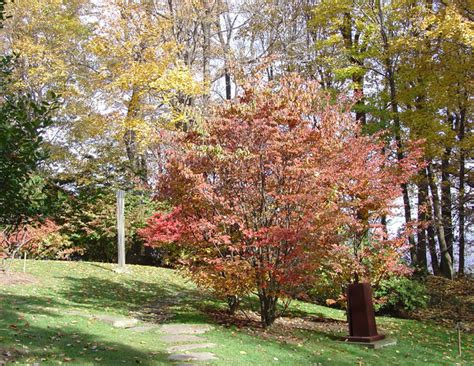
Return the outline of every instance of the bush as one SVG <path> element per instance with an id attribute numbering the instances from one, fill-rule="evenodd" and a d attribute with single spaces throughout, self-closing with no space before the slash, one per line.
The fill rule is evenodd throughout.
<path id="1" fill-rule="evenodd" d="M 83 249 L 76 247 L 74 247 L 68 236 L 59 231 L 55 231 L 47 234 L 47 235 L 39 240 L 34 244 L 34 248 L 27 248 L 33 259 L 68 260 L 74 256 L 83 254 Z"/>
<path id="2" fill-rule="evenodd" d="M 117 260 L 116 200 L 116 192 L 110 189 L 99 189 L 88 191 L 84 191 L 75 197 L 67 213 L 67 217 L 63 218 L 64 224 L 62 230 L 69 238 L 73 244 L 84 250 L 83 259 L 92 261 L 113 262 Z M 125 223 L 126 241 L 127 261 L 131 263 L 153 263 L 156 254 L 144 248 L 142 239 L 138 236 L 137 231 L 145 225 L 147 220 L 160 207 L 146 192 L 142 194 L 128 193 L 125 198 Z"/>
<path id="3" fill-rule="evenodd" d="M 206 135 L 192 130 L 175 141 L 181 147 L 169 157 L 168 164 L 158 177 L 157 194 L 175 207 L 170 214 L 155 216 L 144 236 L 150 246 L 158 246 L 173 243 L 189 250 L 194 260 L 189 262 L 190 271 L 206 274 L 206 282 L 223 296 L 239 295 L 228 291 L 251 289 L 259 295 L 261 320 L 264 327 L 270 326 L 278 315 L 278 302 L 300 295 L 300 290 L 313 280 L 315 272 L 329 251 L 340 253 L 351 277 L 363 279 L 375 271 L 372 267 L 384 273 L 398 265 L 405 239 L 388 240 L 382 230 L 375 230 L 371 223 L 392 209 L 394 200 L 399 196 L 400 184 L 406 181 L 417 170 L 416 155 L 410 152 L 402 163 L 394 161 L 383 142 L 359 133 L 359 125 L 348 111 L 350 107 L 343 98 L 333 101 L 314 81 L 288 75 L 277 83 L 264 84 L 257 79 L 245 86 L 243 95 L 217 110 L 208 121 Z M 370 245 L 364 244 L 370 230 Z M 339 261 L 333 270 L 338 271 L 341 265 Z M 236 262 L 239 276 L 234 275 Z"/>
<path id="4" fill-rule="evenodd" d="M 409 312 L 426 307 L 429 299 L 425 285 L 415 280 L 404 277 L 393 277 L 389 279 L 381 281 L 378 287 L 374 291 L 375 304 L 374 305 L 375 309 L 378 313 L 402 316 L 406 315 Z"/>
<path id="5" fill-rule="evenodd" d="M 374 307 L 378 314 L 387 314 L 405 317 L 409 312 L 426 307 L 430 297 L 424 283 L 402 276 L 392 276 L 377 283 L 372 284 Z M 323 305 L 341 309 L 345 309 L 347 305 L 345 291 L 346 286 L 350 282 L 345 281 L 340 277 L 329 272 L 320 273 L 318 284 L 307 291 L 309 299 L 314 302 Z"/>

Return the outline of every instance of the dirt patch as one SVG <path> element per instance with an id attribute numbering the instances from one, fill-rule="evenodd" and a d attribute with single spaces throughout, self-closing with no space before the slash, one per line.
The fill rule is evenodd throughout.
<path id="1" fill-rule="evenodd" d="M 35 284 L 39 282 L 33 275 L 27 273 L 15 272 L 6 273 L 4 272 L 0 272 L 0 286 L 18 285 L 27 284 Z"/>
<path id="2" fill-rule="evenodd" d="M 272 326 L 265 329 L 261 324 L 259 315 L 254 312 L 246 312 L 240 311 L 232 315 L 223 310 L 207 309 L 206 312 L 212 316 L 216 322 L 226 327 L 235 326 L 253 335 L 266 339 L 273 339 L 281 342 L 295 345 L 300 344 L 303 340 L 298 332 L 300 330 L 307 330 L 319 332 L 326 335 L 343 334 L 347 333 L 348 326 L 346 321 L 334 319 L 311 316 L 303 317 L 279 317 Z"/>

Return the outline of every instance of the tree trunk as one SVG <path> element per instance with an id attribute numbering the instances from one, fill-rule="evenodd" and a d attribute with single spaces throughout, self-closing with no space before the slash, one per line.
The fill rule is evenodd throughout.
<path id="1" fill-rule="evenodd" d="M 340 28 L 340 32 L 343 39 L 345 48 L 350 62 L 355 66 L 363 67 L 362 61 L 354 56 L 355 52 L 359 52 L 359 40 L 360 34 L 356 32 L 353 37 L 353 19 L 350 13 L 344 13 L 343 22 Z M 362 125 L 366 125 L 366 115 L 364 97 L 364 76 L 358 73 L 352 74 L 352 79 L 354 94 L 358 96 L 358 99 L 355 104 L 354 107 L 356 118 Z"/>
<path id="2" fill-rule="evenodd" d="M 451 153 L 451 148 L 446 148 L 445 154 L 443 155 L 442 162 L 441 171 L 442 175 L 441 190 L 441 212 L 442 216 L 446 242 L 450 256 L 454 259 L 453 250 L 453 246 L 454 238 L 452 224 L 452 211 L 451 188 L 451 184 L 449 179 L 450 175 L 449 170 L 450 166 L 449 161 Z"/>
<path id="3" fill-rule="evenodd" d="M 416 256 L 418 263 L 418 270 L 423 273 L 425 273 L 428 271 L 427 266 L 426 250 L 427 246 L 427 239 L 425 226 L 418 229 L 417 236 Z M 421 180 L 418 185 L 418 221 L 423 225 L 427 220 L 426 210 L 426 206 L 428 194 L 428 185 L 422 174 L 421 174 Z"/>
<path id="4" fill-rule="evenodd" d="M 274 322 L 276 318 L 276 313 L 278 298 L 274 296 L 268 295 L 264 288 L 259 291 L 260 309 L 261 321 L 264 328 L 271 326 Z"/>
<path id="5" fill-rule="evenodd" d="M 225 77 L 225 82 L 226 96 L 226 100 L 230 100 L 231 98 L 231 79 L 229 71 L 227 67 L 226 67 L 224 71 Z"/>
<path id="6" fill-rule="evenodd" d="M 124 141 L 128 158 L 130 163 L 131 168 L 134 174 L 140 178 L 143 183 L 147 184 L 147 167 L 146 158 L 144 154 L 139 154 L 138 149 L 136 138 L 136 132 L 131 129 L 125 132 L 124 137 Z M 128 120 L 138 117 L 139 107 L 139 96 L 135 89 L 134 91 L 133 89 L 130 101 L 128 107 L 127 116 L 127 120 Z"/>
<path id="7" fill-rule="evenodd" d="M 440 205 L 437 188 L 432 167 L 430 162 L 427 168 L 429 185 L 431 192 L 432 199 L 433 203 L 434 215 L 434 220 L 435 226 L 438 236 L 438 240 L 440 249 L 441 261 L 440 268 L 441 266 L 441 272 L 444 277 L 451 279 L 454 277 L 453 270 L 453 265 L 451 256 L 450 256 L 445 237 L 445 234 Z"/>
<path id="8" fill-rule="evenodd" d="M 383 228 L 384 232 L 387 236 L 388 232 L 387 223 L 387 215 L 383 214 L 381 217 L 381 224 Z"/>
<path id="9" fill-rule="evenodd" d="M 460 145 L 459 172 L 459 184 L 458 203 L 459 225 L 459 265 L 458 270 L 459 274 L 464 274 L 465 260 L 465 206 L 464 208 L 465 200 L 465 153 L 462 145 L 465 133 L 465 109 L 461 109 L 461 113 L 459 117 L 459 126 L 458 137 Z"/>
<path id="10" fill-rule="evenodd" d="M 236 312 L 240 305 L 240 299 L 238 296 L 234 295 L 230 295 L 228 296 L 227 297 L 227 301 L 229 308 L 229 314 L 233 315 Z"/>
<path id="11" fill-rule="evenodd" d="M 205 9 L 204 14 L 205 12 L 205 16 L 201 23 L 203 40 L 202 51 L 202 66 L 203 78 L 204 82 L 210 82 L 210 70 L 209 63 L 210 59 L 211 41 L 211 25 L 213 20 L 211 18 L 211 12 L 210 7 L 207 1 L 204 3 Z M 209 95 L 207 92 L 204 98 L 206 105 L 209 99 Z"/>
<path id="12" fill-rule="evenodd" d="M 388 32 L 385 26 L 385 21 L 381 2 L 380 0 L 376 0 L 375 3 L 377 10 L 377 14 L 380 27 L 380 32 L 383 44 L 385 54 L 383 58 L 385 69 L 385 76 L 387 80 L 389 91 L 391 111 L 392 113 L 394 135 L 397 147 L 397 160 L 400 161 L 403 159 L 403 149 L 401 135 L 401 124 L 399 112 L 394 68 L 393 61 L 390 57 L 389 50 Z M 401 185 L 403 196 L 405 221 L 407 225 L 411 220 L 411 210 L 409 198 L 408 187 L 407 183 Z M 417 264 L 415 241 L 413 235 L 409 236 L 411 263 L 416 266 Z"/>
<path id="13" fill-rule="evenodd" d="M 432 270 L 434 275 L 440 275 L 440 271 L 439 260 L 437 256 L 435 235 L 435 229 L 434 231 L 433 223 L 432 206 L 429 200 L 427 200 L 426 220 L 428 221 L 428 225 L 426 230 L 427 234 L 427 239 L 430 256 Z M 427 175 L 425 171 L 425 179 L 427 179 Z"/>

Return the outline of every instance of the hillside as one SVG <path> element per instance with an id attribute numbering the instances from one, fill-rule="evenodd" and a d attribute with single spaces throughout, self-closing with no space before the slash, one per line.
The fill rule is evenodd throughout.
<path id="1" fill-rule="evenodd" d="M 209 345 L 208 351 L 217 359 L 198 363 L 217 365 L 267 365 L 271 364 L 290 365 L 354 365 L 399 364 L 408 365 L 431 364 L 467 364 L 474 361 L 472 345 L 474 337 L 463 334 L 463 359 L 457 357 L 457 331 L 428 323 L 390 318 L 377 318 L 381 332 L 399 340 L 397 345 L 378 350 L 368 349 L 336 342 L 332 337 L 345 332 L 344 314 L 340 311 L 299 302 L 292 303 L 290 317 L 280 320 L 268 331 L 264 331 L 252 320 L 253 314 L 247 311 L 248 319 L 243 315 L 231 321 L 244 324 L 246 328 L 225 324 L 231 320 L 223 314 L 220 303 L 185 280 L 176 271 L 160 268 L 130 265 L 131 273 L 116 274 L 111 264 L 80 262 L 28 261 L 27 271 L 29 275 L 29 284 L 8 284 L 0 282 L 0 359 L 32 364 L 37 362 L 42 365 L 66 363 L 115 365 L 124 364 L 160 365 L 173 364 L 168 359 L 172 346 L 164 333 L 163 323 L 186 325 L 192 324 L 199 330 L 203 324 L 212 327 L 203 334 L 192 334 L 202 339 L 201 343 Z M 139 323 L 128 329 L 116 328 L 109 322 L 115 318 L 138 319 Z M 22 266 L 18 261 L 14 266 L 14 270 L 20 271 Z M 336 319 L 323 321 L 322 317 Z"/>

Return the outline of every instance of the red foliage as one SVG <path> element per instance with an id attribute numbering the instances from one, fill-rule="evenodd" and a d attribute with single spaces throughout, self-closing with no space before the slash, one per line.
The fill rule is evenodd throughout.
<path id="1" fill-rule="evenodd" d="M 14 232 L 9 232 L 6 230 L 1 233 L 0 244 L 0 256 L 5 257 L 10 257 L 13 259 L 18 252 L 26 248 L 30 251 L 34 251 L 38 244 L 42 240 L 51 233 L 56 232 L 59 228 L 54 222 L 48 219 L 43 223 L 35 225 L 28 225 L 17 228 Z"/>
<path id="2" fill-rule="evenodd" d="M 148 225 L 139 232 L 144 239 L 146 245 L 152 246 L 158 243 L 165 243 L 176 242 L 181 239 L 182 225 L 178 218 L 180 210 L 176 210 L 169 214 L 156 213 L 153 217 L 148 220 Z"/>
<path id="3" fill-rule="evenodd" d="M 60 233 L 60 226 L 50 219 L 47 219 L 43 222 L 37 222 L 27 225 L 22 226 L 12 231 L 5 230 L 1 233 L 0 240 L 0 257 L 8 257 L 12 259 L 20 252 L 28 252 L 30 257 L 36 258 L 61 259 L 67 259 L 72 253 L 80 253 L 82 249 L 73 247 L 67 237 Z"/>
<path id="4" fill-rule="evenodd" d="M 160 245 L 165 242 L 174 242 L 188 249 L 192 255 L 189 265 L 192 271 L 220 272 L 225 278 L 233 275 L 225 271 L 231 268 L 234 272 L 239 269 L 227 263 L 245 262 L 246 276 L 233 276 L 240 281 L 251 281 L 261 300 L 263 321 L 265 325 L 271 324 L 275 316 L 272 309 L 278 298 L 297 295 L 300 288 L 313 279 L 316 270 L 331 251 L 341 250 L 343 243 L 354 254 L 352 259 L 362 265 L 362 258 L 367 252 L 357 250 L 362 239 L 367 236 L 371 225 L 392 207 L 394 199 L 400 196 L 399 184 L 407 180 L 416 170 L 418 153 L 412 153 L 399 165 L 389 151 L 376 137 L 361 136 L 359 126 L 349 112 L 351 104 L 344 100 L 335 100 L 321 91 L 317 83 L 296 77 L 287 77 L 278 84 L 263 84 L 256 81 L 246 86 L 242 97 L 218 109 L 209 121 L 206 134 L 189 133 L 180 140 L 183 149 L 171 156 L 164 175 L 159 178 L 158 192 L 176 207 L 169 215 L 156 215 L 141 233 L 149 245 Z"/>

